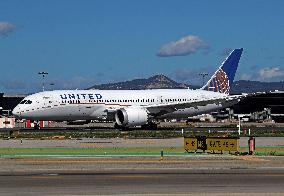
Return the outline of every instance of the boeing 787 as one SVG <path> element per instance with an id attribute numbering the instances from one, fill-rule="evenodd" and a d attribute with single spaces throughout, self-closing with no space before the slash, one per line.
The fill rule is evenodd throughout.
<path id="1" fill-rule="evenodd" d="M 240 95 L 231 95 L 229 94 L 243 49 L 234 49 L 204 86 L 200 89 L 195 90 L 187 89 L 160 89 L 138 90 L 62 90 L 46 91 L 33 94 L 26 97 L 17 105 L 13 111 L 13 115 L 20 119 L 59 121 L 92 120 L 111 120 L 115 122 L 115 126 L 120 127 L 129 127 L 153 125 L 157 119 L 186 118 L 192 116 L 209 113 L 215 111 L 234 105 L 244 96 Z"/>

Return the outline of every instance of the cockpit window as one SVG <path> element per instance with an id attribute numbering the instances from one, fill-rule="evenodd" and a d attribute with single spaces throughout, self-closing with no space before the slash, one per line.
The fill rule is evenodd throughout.
<path id="1" fill-rule="evenodd" d="M 25 104 L 31 104 L 33 102 L 31 100 L 27 100 Z"/>
<path id="2" fill-rule="evenodd" d="M 24 103 L 28 100 L 23 100 L 19 103 L 22 104 L 26 104 Z"/>

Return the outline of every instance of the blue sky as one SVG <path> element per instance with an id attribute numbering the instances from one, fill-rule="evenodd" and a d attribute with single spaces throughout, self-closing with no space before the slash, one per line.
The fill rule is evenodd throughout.
<path id="1" fill-rule="evenodd" d="M 243 79 L 265 81 L 282 81 L 284 77 L 284 11 L 284 0 L 267 1 L 258 0 L 222 1 L 159 0 L 151 1 L 125 0 L 86 0 L 82 1 L 78 0 L 44 0 L 0 0 L 0 60 L 1 64 L 0 81 L 0 91 L 10 93 L 28 93 L 40 91 L 41 87 L 41 79 L 37 72 L 45 71 L 49 73 L 46 79 L 46 88 L 61 89 L 76 89 L 85 88 L 96 84 L 128 80 L 149 77 L 155 74 L 164 74 L 177 81 L 192 84 L 201 84 L 202 81 L 198 73 L 205 72 L 212 74 L 225 58 L 230 49 L 244 47 L 244 52 L 236 76 L 235 80 Z M 50 83 L 56 84 L 51 88 Z"/>

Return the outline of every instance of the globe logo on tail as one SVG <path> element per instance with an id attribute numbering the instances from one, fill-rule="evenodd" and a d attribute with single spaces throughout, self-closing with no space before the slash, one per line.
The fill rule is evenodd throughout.
<path id="1" fill-rule="evenodd" d="M 214 76 L 210 82 L 208 86 L 208 91 L 212 91 L 217 92 L 228 94 L 230 90 L 229 78 L 228 77 L 226 73 L 221 69 L 219 69 Z"/>
<path id="2" fill-rule="evenodd" d="M 227 94 L 229 94 L 230 90 L 230 85 L 232 85 L 235 75 L 238 65 L 243 49 L 244 48 L 239 48 L 241 49 L 234 49 L 222 64 L 207 83 L 207 84 L 200 89 L 210 91 L 217 92 Z"/>

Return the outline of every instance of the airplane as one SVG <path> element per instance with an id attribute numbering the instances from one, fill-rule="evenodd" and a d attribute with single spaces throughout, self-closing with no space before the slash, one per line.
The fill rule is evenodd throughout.
<path id="1" fill-rule="evenodd" d="M 212 76 L 208 82 L 200 89 L 193 90 L 191 89 L 160 89 L 138 90 L 60 90 L 46 91 L 33 94 L 26 97 L 16 106 L 12 112 L 15 117 L 19 119 L 28 119 L 36 121 L 40 120 L 51 121 L 75 121 L 106 120 L 115 121 L 115 128 L 126 128 L 139 126 L 150 127 L 155 127 L 158 125 L 154 122 L 160 119 L 179 119 L 208 113 L 232 106 L 240 101 L 246 95 L 229 95 L 230 88 L 233 82 L 240 58 L 244 48 L 239 49 L 234 49 Z"/>

